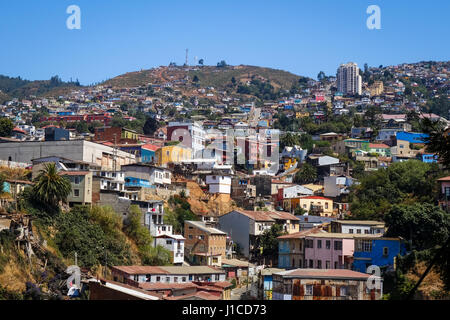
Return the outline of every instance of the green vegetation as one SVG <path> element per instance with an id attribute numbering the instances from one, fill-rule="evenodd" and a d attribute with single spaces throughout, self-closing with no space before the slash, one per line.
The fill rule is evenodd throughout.
<path id="1" fill-rule="evenodd" d="M 14 128 L 14 124 L 12 120 L 8 118 L 4 117 L 3 117 L 1 118 L 0 119 L 0 137 L 10 137 Z"/>
<path id="2" fill-rule="evenodd" d="M 59 206 L 59 202 L 65 202 L 67 198 L 71 191 L 71 185 L 69 180 L 59 174 L 55 164 L 53 163 L 49 163 L 44 165 L 44 169 L 41 170 L 35 180 L 35 184 L 33 187 L 33 194 L 35 199 L 43 205 L 48 207 L 54 210 Z"/>
<path id="3" fill-rule="evenodd" d="M 365 219 L 372 220 L 383 219 L 385 213 L 389 211 L 392 205 L 397 204 L 411 204 L 415 202 L 433 203 L 437 195 L 436 183 L 436 179 L 441 173 L 438 168 L 437 164 L 429 164 L 414 160 L 409 161 L 394 163 L 390 167 L 365 174 L 360 180 L 360 184 L 353 187 L 353 191 L 350 195 L 352 217 L 356 219 Z"/>
<path id="4" fill-rule="evenodd" d="M 183 233 L 184 223 L 187 220 L 197 220 L 196 215 L 192 212 L 190 204 L 187 200 L 186 195 L 182 192 L 181 194 L 170 197 L 169 202 L 170 208 L 165 208 L 165 220 L 164 222 L 169 224 L 173 226 L 174 232 Z"/>
<path id="5" fill-rule="evenodd" d="M 294 182 L 300 184 L 306 184 L 315 182 L 317 179 L 317 169 L 313 166 L 308 163 L 304 163 L 301 168 L 296 174 L 294 178 Z"/>
<path id="6" fill-rule="evenodd" d="M 143 214 L 139 207 L 133 204 L 130 208 L 128 216 L 124 222 L 124 231 L 136 244 L 143 264 L 150 265 L 167 265 L 171 263 L 170 252 L 164 248 L 160 246 L 153 247 L 152 244 L 153 240 L 148 229 L 142 224 Z"/>
<path id="7" fill-rule="evenodd" d="M 270 260 L 274 262 L 278 260 L 278 242 L 277 237 L 287 234 L 288 233 L 283 231 L 283 226 L 279 224 L 273 224 L 270 229 L 264 231 L 261 236 L 257 238 L 256 242 L 255 247 L 252 254 L 257 256 L 259 261 L 263 261 L 264 258 L 268 264 Z M 260 251 L 262 247 L 262 252 Z"/>

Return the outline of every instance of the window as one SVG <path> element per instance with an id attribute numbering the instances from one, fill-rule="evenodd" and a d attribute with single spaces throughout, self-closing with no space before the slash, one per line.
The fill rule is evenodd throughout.
<path id="1" fill-rule="evenodd" d="M 445 190 L 445 195 L 446 197 L 450 197 L 450 187 L 445 187 L 444 192 Z"/>
<path id="2" fill-rule="evenodd" d="M 217 273 L 215 276 L 215 280 L 218 281 L 219 281 L 219 276 Z"/>
<path id="3" fill-rule="evenodd" d="M 361 229 L 357 229 L 357 234 L 361 234 Z"/>
<path id="4" fill-rule="evenodd" d="M 309 268 L 313 268 L 314 266 L 313 265 L 313 261 L 311 258 L 309 261 Z"/>
<path id="5" fill-rule="evenodd" d="M 74 177 L 74 182 L 75 184 L 79 184 L 80 182 L 80 177 L 76 177 L 78 176 Z"/>
<path id="6" fill-rule="evenodd" d="M 334 269 L 338 269 L 338 263 L 337 260 L 334 264 Z"/>
<path id="7" fill-rule="evenodd" d="M 353 231 L 353 229 L 349 229 L 349 233 L 351 234 L 355 233 Z"/>
<path id="8" fill-rule="evenodd" d="M 326 261 L 326 269 L 330 269 L 330 261 Z"/>
<path id="9" fill-rule="evenodd" d="M 156 279 L 157 282 L 160 282 L 161 281 L 161 277 L 159 276 L 157 276 Z"/>
<path id="10" fill-rule="evenodd" d="M 311 285 L 306 285 L 305 288 L 305 295 L 312 296 L 313 294 L 313 286 Z"/>
<path id="11" fill-rule="evenodd" d="M 74 197 L 79 197 L 80 194 L 79 189 L 74 189 Z"/>
<path id="12" fill-rule="evenodd" d="M 367 230 L 364 230 L 365 235 L 366 234 L 369 234 L 369 230 L 365 229 Z"/>
<path id="13" fill-rule="evenodd" d="M 182 282 L 186 282 L 186 277 L 182 277 Z"/>
<path id="14" fill-rule="evenodd" d="M 357 240 L 356 243 L 356 251 L 365 252 L 371 252 L 372 250 L 372 241 L 370 240 Z"/>
<path id="15" fill-rule="evenodd" d="M 326 240 L 326 249 L 330 249 L 331 245 L 331 241 L 330 240 Z"/>
<path id="16" fill-rule="evenodd" d="M 191 235 L 188 236 L 189 239 L 193 239 L 193 236 Z"/>
<path id="17" fill-rule="evenodd" d="M 318 249 L 322 248 L 322 240 L 317 240 L 317 247 Z"/>
<path id="18" fill-rule="evenodd" d="M 169 283 L 170 281 L 170 277 L 166 277 L 166 282 Z"/>
<path id="19" fill-rule="evenodd" d="M 313 245 L 313 240 L 311 239 L 306 239 L 305 246 L 307 248 L 311 248 L 315 247 Z"/>
<path id="20" fill-rule="evenodd" d="M 172 243 L 172 240 L 166 240 L 166 244 L 169 245 L 173 244 Z"/>
<path id="21" fill-rule="evenodd" d="M 334 250 L 342 250 L 342 241 L 334 241 Z"/>
<path id="22" fill-rule="evenodd" d="M 202 240 L 204 240 L 205 236 L 204 238 L 204 235 L 199 235 L 199 239 Z"/>
<path id="23" fill-rule="evenodd" d="M 150 282 L 151 278 L 151 276 L 152 275 L 148 274 L 146 276 L 146 282 Z"/>
<path id="24" fill-rule="evenodd" d="M 317 268 L 320 269 L 322 268 L 322 261 L 321 260 L 317 260 Z"/>
<path id="25" fill-rule="evenodd" d="M 178 282 L 178 277 L 174 277 L 174 282 Z"/>
<path id="26" fill-rule="evenodd" d="M 345 286 L 341 286 L 340 289 L 340 296 L 347 296 L 347 287 Z"/>
<path id="27" fill-rule="evenodd" d="M 325 202 L 325 209 L 328 209 L 328 204 L 329 203 Z"/>
<path id="28" fill-rule="evenodd" d="M 383 247 L 383 256 L 388 256 L 389 252 L 389 248 L 387 247 Z"/>

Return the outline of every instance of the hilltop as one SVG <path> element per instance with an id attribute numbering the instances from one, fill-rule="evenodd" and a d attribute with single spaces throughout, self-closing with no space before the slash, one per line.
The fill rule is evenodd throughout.
<path id="1" fill-rule="evenodd" d="M 52 77 L 50 80 L 37 80 L 33 81 L 21 79 L 20 77 L 16 77 L 16 78 L 0 75 L 0 103 L 4 102 L 12 98 L 25 98 L 31 96 L 53 96 L 64 93 L 75 88 L 79 88 L 81 87 L 78 81 L 74 82 L 64 82 L 57 76 Z"/>
<path id="2" fill-rule="evenodd" d="M 202 87 L 213 87 L 219 90 L 224 90 L 234 85 L 244 84 L 252 80 L 258 80 L 269 83 L 276 90 L 282 89 L 289 90 L 293 83 L 297 83 L 301 79 L 305 79 L 304 77 L 296 75 L 286 71 L 254 66 L 241 65 L 237 66 L 233 66 L 217 67 L 213 66 L 179 67 L 172 66 L 166 67 L 164 66 L 152 69 L 126 73 L 105 81 L 102 85 L 118 88 L 124 88 L 144 86 L 151 84 L 158 84 L 162 85 L 170 82 L 183 83 L 191 83 L 196 76 L 199 80 L 197 84 Z M 234 77 L 235 82 L 231 83 Z"/>

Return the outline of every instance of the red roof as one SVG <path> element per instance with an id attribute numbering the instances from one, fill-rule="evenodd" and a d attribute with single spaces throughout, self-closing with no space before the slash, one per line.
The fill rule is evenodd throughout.
<path id="1" fill-rule="evenodd" d="M 280 273 L 288 277 L 311 278 L 343 278 L 360 279 L 362 280 L 367 279 L 371 276 L 370 274 L 362 273 L 346 269 L 297 269 L 290 271 Z"/>
<path id="2" fill-rule="evenodd" d="M 303 197 L 300 197 L 300 199 L 310 199 L 325 200 L 332 201 L 331 199 L 320 196 L 307 196 Z"/>
<path id="3" fill-rule="evenodd" d="M 319 228 L 314 228 L 306 230 L 286 235 L 280 236 L 276 239 L 300 239 L 310 234 L 317 233 L 326 233 L 326 232 Z"/>
<path id="4" fill-rule="evenodd" d="M 17 127 L 16 126 L 13 130 L 13 131 L 18 132 L 25 134 L 27 133 L 23 130 Z"/>
<path id="5" fill-rule="evenodd" d="M 444 181 L 445 182 L 450 181 L 450 176 L 446 176 L 448 177 L 444 177 L 437 180 L 438 181 Z"/>
<path id="6" fill-rule="evenodd" d="M 143 283 L 139 283 L 139 288 L 149 291 L 170 290 L 176 289 L 180 289 L 197 288 L 196 284 L 190 282 L 186 283 L 161 283 L 141 282 Z"/>
<path id="7" fill-rule="evenodd" d="M 155 151 L 159 149 L 160 149 L 160 147 L 155 145 L 149 144 L 145 144 L 141 147 L 148 150 Z"/>
<path id="8" fill-rule="evenodd" d="M 388 145 L 384 144 L 381 143 L 381 144 L 370 143 L 369 146 L 369 148 L 375 148 L 382 149 L 391 148 Z"/>
<path id="9" fill-rule="evenodd" d="M 90 171 L 63 171 L 65 172 L 61 172 L 58 174 L 65 176 L 63 175 L 74 176 L 82 176 L 86 175 L 90 173 Z"/>

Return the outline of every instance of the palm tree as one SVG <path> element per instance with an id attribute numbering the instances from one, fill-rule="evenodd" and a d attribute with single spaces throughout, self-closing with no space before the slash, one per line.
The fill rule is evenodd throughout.
<path id="1" fill-rule="evenodd" d="M 53 163 L 48 163 L 39 173 L 35 180 L 35 184 L 33 188 L 33 192 L 36 198 L 42 203 L 53 207 L 57 207 L 60 201 L 66 201 L 67 198 L 71 191 L 71 185 L 69 180 L 59 174 L 55 164 Z"/>
<path id="2" fill-rule="evenodd" d="M 296 183 L 300 183 L 304 184 L 309 183 L 313 183 L 317 178 L 317 169 L 313 166 L 307 163 L 304 163 L 301 170 L 297 172 L 297 173 L 294 178 L 294 182 Z"/>

